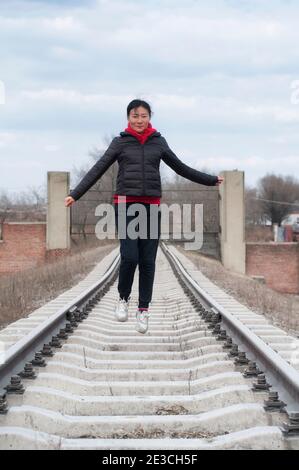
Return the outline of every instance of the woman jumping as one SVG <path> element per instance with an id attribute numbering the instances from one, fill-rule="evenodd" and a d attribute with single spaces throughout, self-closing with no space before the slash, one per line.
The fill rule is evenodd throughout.
<path id="1" fill-rule="evenodd" d="M 82 197 L 97 181 L 116 160 L 119 166 L 116 191 L 114 195 L 115 221 L 118 232 L 123 231 L 119 224 L 119 214 L 124 214 L 125 236 L 120 239 L 120 252 L 121 258 L 118 283 L 119 300 L 115 310 L 115 316 L 118 321 L 127 321 L 131 290 L 137 265 L 139 269 L 139 295 L 138 308 L 136 314 L 136 330 L 141 333 L 145 333 L 148 329 L 149 307 L 152 297 L 156 257 L 161 231 L 161 214 L 160 210 L 161 186 L 159 167 L 161 159 L 178 174 L 194 182 L 209 186 L 220 185 L 224 178 L 220 176 L 214 176 L 195 170 L 182 162 L 169 147 L 164 137 L 150 123 L 152 112 L 149 104 L 143 100 L 135 99 L 127 106 L 128 127 L 112 140 L 107 150 L 65 199 L 65 206 L 69 206 Z M 128 210 L 134 204 L 141 204 L 145 216 L 141 221 L 140 225 L 146 224 L 146 235 L 139 237 L 131 237 L 129 225 L 136 217 L 135 206 Z M 156 235 L 152 235 L 151 226 L 157 226 Z"/>

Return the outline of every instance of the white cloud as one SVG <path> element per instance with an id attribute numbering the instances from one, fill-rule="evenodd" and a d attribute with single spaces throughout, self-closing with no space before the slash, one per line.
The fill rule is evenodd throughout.
<path id="1" fill-rule="evenodd" d="M 5 87 L 4 82 L 0 80 L 0 105 L 6 104 L 5 103 Z"/>
<path id="2" fill-rule="evenodd" d="M 56 152 L 61 148 L 57 145 L 51 144 L 49 144 L 44 147 L 45 151 L 50 152 Z"/>
<path id="3" fill-rule="evenodd" d="M 17 136 L 15 133 L 9 132 L 0 132 L 0 147 L 2 147 L 2 148 L 7 146 L 13 142 L 15 142 L 17 138 Z"/>
<path id="4" fill-rule="evenodd" d="M 38 91 L 21 91 L 21 97 L 30 100 L 35 101 L 52 102 L 50 103 L 56 102 L 63 105 L 65 103 L 76 104 L 99 105 L 103 107 L 112 106 L 119 106 L 120 102 L 127 103 L 129 96 L 101 94 L 83 93 L 79 91 L 75 90 L 57 89 L 43 89 Z"/>
<path id="5" fill-rule="evenodd" d="M 71 16 L 57 17 L 43 17 L 43 16 L 35 18 L 29 17 L 21 17 L 17 18 L 13 16 L 6 17 L 0 16 L 0 23 L 1 33 L 25 33 L 32 32 L 32 34 L 41 33 L 47 33 L 51 34 L 56 33 L 63 33 L 65 36 L 70 33 L 80 33 L 84 31 L 84 27 L 80 21 Z"/>
<path id="6" fill-rule="evenodd" d="M 52 52 L 53 57 L 65 60 L 65 59 L 70 60 L 74 59 L 79 56 L 78 55 L 77 52 L 73 49 L 65 47 L 59 46 L 54 46 L 50 48 L 51 54 Z"/>
<path id="7" fill-rule="evenodd" d="M 56 31 L 61 31 L 64 33 L 70 31 L 79 31 L 81 30 L 81 26 L 79 22 L 75 20 L 72 16 L 67 16 L 65 17 L 57 17 L 53 19 L 46 19 L 42 21 L 41 27 L 48 27 L 49 29 L 53 29 Z"/>
<path id="8" fill-rule="evenodd" d="M 282 161 L 284 170 L 294 174 L 298 167 L 296 155 L 299 141 L 296 127 L 299 119 L 299 108 L 291 103 L 292 83 L 299 79 L 297 66 L 299 53 L 296 47 L 299 37 L 297 22 L 299 6 L 295 1 L 219 0 L 203 1 L 153 0 L 149 2 L 113 0 L 83 1 L 3 0 L 0 21 L 0 40 L 5 46 L 1 52 L 1 81 L 6 85 L 6 104 L 1 106 L 2 132 L 0 136 L 1 158 L 26 165 L 26 160 L 38 162 L 34 178 L 40 178 L 39 170 L 45 172 L 48 164 L 53 169 L 70 169 L 70 162 L 86 161 L 88 148 L 97 144 L 104 134 L 117 133 L 126 126 L 126 106 L 131 99 L 138 97 L 148 100 L 152 104 L 154 112 L 153 123 L 190 164 L 196 165 L 198 161 L 213 168 L 226 169 L 238 167 L 246 169 L 249 178 L 253 181 L 271 166 L 277 170 Z M 1 171 L 0 184 L 5 185 L 12 176 Z M 28 185 L 33 172 L 28 171 Z M 23 171 L 18 180 L 23 185 Z M 45 166 L 38 166 L 42 157 Z"/>
<path id="9" fill-rule="evenodd" d="M 245 95 L 243 100 L 230 97 L 216 97 L 200 95 L 196 95 L 157 93 L 143 93 L 142 98 L 154 104 L 155 108 L 161 117 L 167 118 L 170 113 L 174 113 L 178 116 L 182 115 L 185 122 L 200 120 L 204 119 L 208 121 L 225 119 L 234 122 L 239 122 L 243 119 L 244 125 L 252 120 L 252 122 L 261 121 L 275 121 L 284 123 L 297 122 L 299 119 L 299 108 L 290 108 L 289 104 L 285 102 L 285 106 L 267 105 L 252 105 L 247 103 Z M 59 106 L 63 107 L 66 104 L 78 106 L 78 112 L 81 106 L 89 107 L 101 110 L 109 108 L 109 112 L 114 109 L 115 111 L 126 105 L 133 96 L 120 94 L 119 95 L 96 93 L 85 93 L 78 90 L 53 88 L 33 91 L 23 89 L 20 93 L 20 97 L 26 101 L 39 102 L 44 104 L 51 103 L 52 106 Z"/>

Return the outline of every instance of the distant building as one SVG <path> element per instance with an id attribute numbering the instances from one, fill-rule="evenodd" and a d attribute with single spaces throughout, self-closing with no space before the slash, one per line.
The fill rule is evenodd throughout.
<path id="1" fill-rule="evenodd" d="M 282 225 L 291 225 L 293 229 L 294 233 L 299 233 L 299 211 L 295 211 L 291 213 L 282 221 Z"/>
<path id="2" fill-rule="evenodd" d="M 299 224 L 299 211 L 294 212 L 290 213 L 287 217 L 283 219 L 282 224 L 283 225 L 290 225 Z"/>
<path id="3" fill-rule="evenodd" d="M 295 238 L 294 242 L 295 240 L 299 241 L 298 237 L 299 235 L 299 211 L 295 211 L 291 213 L 288 216 L 282 220 L 282 226 L 287 225 L 291 225 L 294 233 Z"/>

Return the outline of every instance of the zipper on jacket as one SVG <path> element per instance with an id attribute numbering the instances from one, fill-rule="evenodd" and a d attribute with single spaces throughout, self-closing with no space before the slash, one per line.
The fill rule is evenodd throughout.
<path id="1" fill-rule="evenodd" d="M 143 155 L 142 169 L 143 175 L 143 196 L 145 193 L 145 177 L 144 162 L 145 153 L 144 152 L 144 148 L 145 142 L 144 144 L 140 144 L 142 145 Z"/>
<path id="2" fill-rule="evenodd" d="M 143 148 L 143 160 L 142 164 L 143 180 L 143 187 L 142 185 L 143 191 L 143 196 L 145 193 L 145 175 L 144 164 L 145 156 L 144 147 L 148 142 L 155 134 L 153 132 L 148 138 L 144 143 L 144 144 L 139 143 Z"/>

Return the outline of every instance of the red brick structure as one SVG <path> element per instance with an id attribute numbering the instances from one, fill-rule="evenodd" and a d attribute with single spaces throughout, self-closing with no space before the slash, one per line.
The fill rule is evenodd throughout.
<path id="1" fill-rule="evenodd" d="M 246 274 L 250 276 L 264 276 L 266 285 L 279 292 L 297 294 L 299 293 L 299 243 L 295 242 L 246 242 Z"/>
<path id="2" fill-rule="evenodd" d="M 50 260 L 59 256 L 64 255 L 70 250 L 46 250 L 46 222 L 4 222 L 2 226 L 0 244 L 0 274 L 6 274 L 15 272 L 41 265 Z"/>
<path id="3" fill-rule="evenodd" d="M 71 250 L 65 249 L 60 249 L 46 250 L 46 222 L 6 222 L 2 224 L 2 232 L 0 240 L 0 275 L 20 271 L 37 266 L 56 259 L 67 254 Z M 294 242 L 290 243 L 286 242 L 246 242 L 246 274 L 249 276 L 263 276 L 267 285 L 277 291 L 285 293 L 299 294 L 299 242 Z"/>

